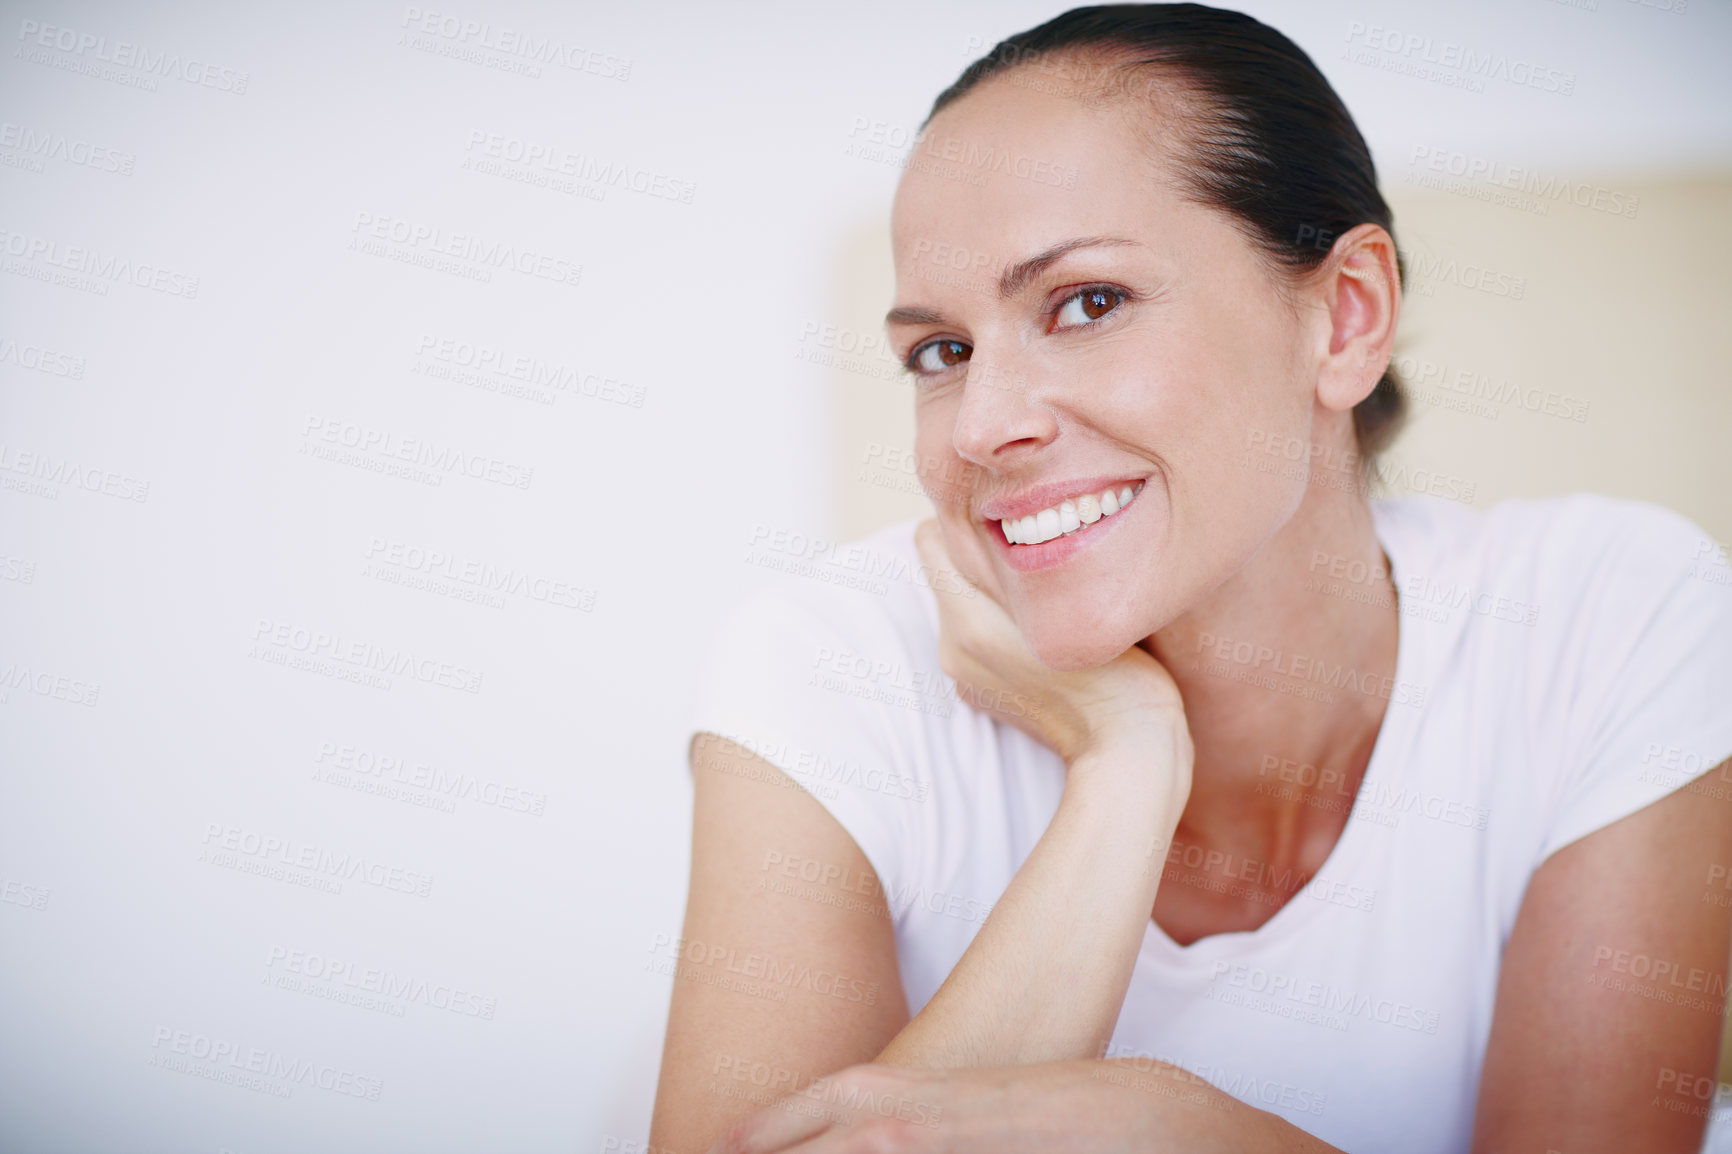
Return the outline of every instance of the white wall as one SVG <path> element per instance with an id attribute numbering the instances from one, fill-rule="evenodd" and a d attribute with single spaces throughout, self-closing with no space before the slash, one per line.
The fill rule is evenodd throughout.
<path id="1" fill-rule="evenodd" d="M 861 233 L 879 228 L 898 169 L 861 151 L 875 132 L 909 128 L 979 47 L 1060 10 L 1032 3 L 661 5 L 120 5 L 40 2 L 0 10 L 0 1147 L 36 1151 L 605 1150 L 644 1140 L 670 982 L 655 943 L 678 932 L 687 862 L 683 718 L 710 623 L 765 573 L 743 559 L 760 524 L 834 536 L 853 520 L 835 446 L 848 402 L 814 334 L 853 315 Z M 1563 174 L 1725 169 L 1732 165 L 1732 101 L 1721 65 L 1732 28 L 1726 5 L 1472 3 L 1253 4 L 1315 54 L 1360 118 L 1387 174 L 1425 143 Z M 1567 97 L 1493 80 L 1475 92 L 1341 57 L 1360 24 L 1446 41 L 1573 76 Z M 486 165 L 491 138 L 544 147 L 555 165 L 624 172 L 619 183 L 528 184 L 525 165 Z M 490 367 L 448 373 L 473 348 L 564 382 L 526 399 Z M 555 41 L 568 61 L 516 72 L 507 33 Z M 347 461 L 319 457 L 351 436 L 373 446 Z M 517 585 L 477 602 L 477 579 Z"/>

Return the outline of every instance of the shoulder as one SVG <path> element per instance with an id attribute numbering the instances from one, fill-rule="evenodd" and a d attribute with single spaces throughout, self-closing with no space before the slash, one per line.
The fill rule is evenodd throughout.
<path id="1" fill-rule="evenodd" d="M 1508 583 L 1525 582 L 1531 590 L 1538 614 L 1551 617 L 1547 631 L 1561 647 L 1589 661 L 1617 665 L 1644 652 L 1682 656 L 1681 650 L 1714 638 L 1732 652 L 1732 586 L 1712 579 L 1726 572 L 1725 557 L 1705 530 L 1675 511 L 1648 502 L 1582 493 L 1548 500 L 1507 502 L 1489 512 L 1496 566 Z"/>
<path id="2" fill-rule="evenodd" d="M 1376 513 L 1391 558 L 1402 624 L 1425 654 L 1423 676 L 1434 687 L 1452 687 L 1450 700 L 1512 740 L 1535 764 L 1530 775 L 1560 789 L 1585 775 L 1638 773 L 1644 755 L 1675 747 L 1692 751 L 1692 764 L 1724 751 L 1732 690 L 1732 570 L 1710 535 L 1686 517 L 1652 503 L 1581 493 L 1542 500 L 1509 500 L 1479 512 L 1432 499 L 1385 502 Z"/>
<path id="3" fill-rule="evenodd" d="M 791 784 L 812 794 L 859 845 L 900 915 L 921 867 L 920 818 L 936 785 L 933 751 L 947 748 L 946 727 L 954 706 L 937 660 L 937 602 L 919 564 L 911 520 L 847 544 L 772 534 L 755 543 L 752 564 L 772 572 L 764 587 L 724 615 L 708 648 L 688 729 L 720 735 L 782 772 Z"/>
<path id="4" fill-rule="evenodd" d="M 1555 498 L 1506 500 L 1482 511 L 1432 498 L 1409 498 L 1374 505 L 1380 529 L 1401 545 L 1395 563 L 1398 592 L 1421 605 L 1453 599 L 1464 603 L 1471 615 L 1570 628 L 1596 623 L 1642 625 L 1631 617 L 1680 597 L 1723 615 L 1732 612 L 1732 574 L 1716 542 L 1700 526 L 1672 510 L 1649 502 L 1583 492 Z"/>
<path id="5" fill-rule="evenodd" d="M 1529 555 L 1537 567 L 1555 581 L 1587 579 L 1635 580 L 1670 580 L 1700 563 L 1711 563 L 1718 555 L 1718 547 L 1703 529 L 1675 511 L 1653 503 L 1586 492 L 1547 500 L 1507 500 L 1486 512 L 1487 523 L 1506 552 Z"/>
<path id="6" fill-rule="evenodd" d="M 1647 502 L 1584 493 L 1541 500 L 1510 500 L 1481 511 L 1402 501 L 1378 510 L 1380 531 L 1387 528 L 1404 631 L 1413 621 L 1420 644 L 1430 649 L 1428 676 L 1449 686 L 1449 718 L 1478 733 L 1483 746 L 1461 763 L 1477 767 L 1497 796 L 1492 808 L 1513 818 L 1495 823 L 1525 841 L 1520 860 L 1537 863 L 1552 852 L 1661 798 L 1732 754 L 1732 572 L 1713 538 L 1686 516 Z"/>
<path id="7" fill-rule="evenodd" d="M 1687 560 L 1710 560 L 1718 547 L 1705 530 L 1674 510 L 1650 502 L 1581 491 L 1559 498 L 1509 498 L 1482 510 L 1434 497 L 1410 497 L 1373 502 L 1373 512 L 1379 523 L 1416 540 L 1426 539 L 1453 550 L 1465 548 L 1483 551 L 1488 558 L 1521 557 L 1542 562 L 1549 558 L 1576 561 L 1596 555 L 1620 560 L 1620 549 L 1635 543 L 1659 544 Z"/>
<path id="8" fill-rule="evenodd" d="M 723 619 L 713 649 L 738 654 L 759 653 L 780 661 L 797 660 L 814 670 L 861 656 L 870 662 L 930 655 L 936 663 L 938 611 L 929 579 L 914 544 L 914 520 L 899 522 L 858 540 L 839 543 L 799 535 L 769 536 L 754 544 L 757 563 L 772 574 L 765 586 L 731 610 Z"/>
<path id="9" fill-rule="evenodd" d="M 812 760 L 845 756 L 877 766 L 947 767 L 967 759 L 956 750 L 980 728 L 959 699 L 939 660 L 937 603 L 931 582 L 944 577 L 926 573 L 914 544 L 913 520 L 848 543 L 766 541 L 775 574 L 764 588 L 725 615 L 710 644 L 699 676 L 695 727 L 726 736 L 755 735 L 760 742 L 736 741 L 758 754 L 782 741 L 792 756 Z"/>

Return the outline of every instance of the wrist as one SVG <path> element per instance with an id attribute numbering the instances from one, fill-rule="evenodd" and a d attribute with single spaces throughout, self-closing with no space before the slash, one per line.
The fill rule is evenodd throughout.
<path id="1" fill-rule="evenodd" d="M 1336 1149 L 1280 1116 L 1233 1097 L 1200 1076 L 1173 1063 L 1147 1057 L 1115 1057 L 1078 1064 L 1093 1068 L 1086 1074 L 1094 1084 L 1131 1092 L 1119 1096 L 1136 1102 L 1135 1111 L 1125 1124 L 1126 1132 L 1141 1140 L 1136 1148 L 1152 1146 L 1225 1154 L 1342 1154 Z M 1110 1108 L 1097 1107 L 1103 1114 Z"/>
<path id="2" fill-rule="evenodd" d="M 1069 769 L 1059 808 L 1092 830 L 1091 838 L 1100 850 L 1114 854 L 1128 869 L 1133 863 L 1125 855 L 1132 855 L 1138 864 L 1133 872 L 1147 879 L 1160 877 L 1188 796 L 1190 783 L 1189 764 L 1160 766 L 1152 764 L 1146 750 L 1131 752 L 1121 747 L 1107 747 L 1079 757 Z"/>
<path id="3" fill-rule="evenodd" d="M 1135 723 L 1098 727 L 1091 732 L 1090 737 L 1067 761 L 1067 787 L 1092 792 L 1106 792 L 1130 801 L 1139 800 L 1176 805 L 1171 817 L 1175 823 L 1190 793 L 1194 753 L 1188 730 L 1182 717 L 1139 717 Z"/>

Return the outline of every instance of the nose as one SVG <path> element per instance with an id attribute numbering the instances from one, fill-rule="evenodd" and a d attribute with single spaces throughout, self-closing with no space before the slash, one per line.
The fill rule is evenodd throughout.
<path id="1" fill-rule="evenodd" d="M 1029 375 L 1012 368 L 1005 361 L 982 358 L 978 346 L 970 362 L 952 432 L 953 449 L 964 459 L 985 468 L 1000 468 L 1051 443 L 1058 431 L 1058 421 L 1052 410 L 1038 401 Z"/>

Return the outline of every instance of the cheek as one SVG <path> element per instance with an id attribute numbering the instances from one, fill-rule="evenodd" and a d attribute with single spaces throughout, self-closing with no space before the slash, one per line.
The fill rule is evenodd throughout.
<path id="1" fill-rule="evenodd" d="M 1307 328 L 1286 302 L 1257 280 L 1242 278 L 1230 285 L 1199 320 L 1198 347 L 1208 354 L 1191 368 L 1206 385 L 1218 419 L 1214 422 L 1220 450 L 1238 453 L 1283 436 L 1307 437 L 1316 379 L 1305 380 L 1302 357 Z"/>
<path id="2" fill-rule="evenodd" d="M 982 474 L 980 469 L 957 455 L 950 440 L 955 405 L 940 398 L 918 404 L 916 422 L 915 454 L 920 466 L 919 480 L 936 512 L 953 563 L 963 577 L 1003 605 L 1006 596 L 994 569 L 991 543 L 983 539 L 969 515 L 970 503 Z"/>
<path id="3" fill-rule="evenodd" d="M 1201 307 L 1145 351 L 1140 381 L 1115 400 L 1126 428 L 1145 430 L 1168 470 L 1167 483 L 1180 522 L 1202 516 L 1236 521 L 1262 507 L 1287 505 L 1304 484 L 1292 478 L 1293 470 L 1271 470 L 1262 466 L 1282 463 L 1267 451 L 1308 442 L 1313 408 L 1295 353 L 1294 321 L 1269 309 L 1241 305 L 1238 309 Z"/>
<path id="4" fill-rule="evenodd" d="M 952 435 L 958 402 L 947 396 L 916 401 L 915 457 L 920 484 L 935 508 L 942 512 L 948 509 L 966 509 L 979 468 L 969 464 L 955 451 Z"/>

